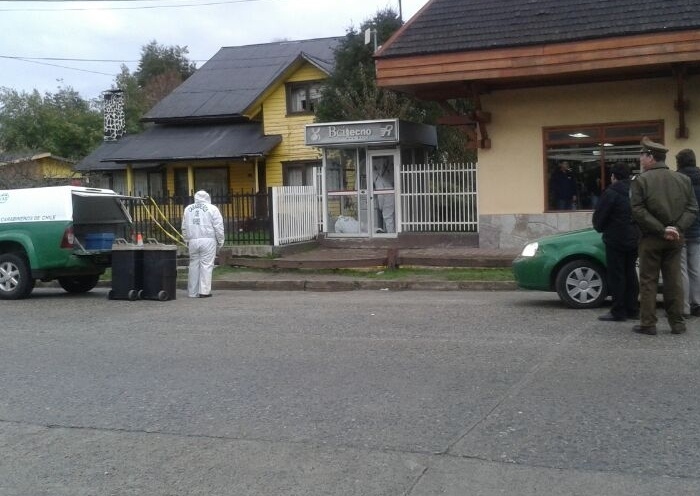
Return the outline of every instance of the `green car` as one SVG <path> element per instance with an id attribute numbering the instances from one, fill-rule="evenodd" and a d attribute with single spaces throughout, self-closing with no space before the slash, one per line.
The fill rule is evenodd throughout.
<path id="1" fill-rule="evenodd" d="M 561 300 L 571 308 L 592 308 L 600 306 L 608 295 L 606 275 L 606 265 L 605 248 L 601 234 L 590 228 L 548 236 L 529 243 L 524 247 L 521 253 L 513 262 L 513 271 L 518 286 L 525 289 L 548 291 L 556 291 Z"/>

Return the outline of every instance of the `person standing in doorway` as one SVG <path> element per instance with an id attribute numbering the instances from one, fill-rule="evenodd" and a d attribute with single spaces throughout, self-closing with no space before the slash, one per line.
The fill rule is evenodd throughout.
<path id="1" fill-rule="evenodd" d="M 681 267 L 684 291 L 684 314 L 700 317 L 700 215 L 685 232 L 685 244 L 682 250 L 681 259 Z M 676 156 L 677 171 L 690 178 L 696 200 L 700 203 L 700 170 L 696 165 L 696 159 L 694 151 L 690 149 L 682 149 Z"/>
<path id="2" fill-rule="evenodd" d="M 555 200 L 555 206 L 557 210 L 570 210 L 575 209 L 577 198 L 577 192 L 576 183 L 570 165 L 568 161 L 563 161 L 559 163 L 559 167 L 552 175 L 550 179 L 550 190 Z"/>
<path id="3" fill-rule="evenodd" d="M 382 159 L 375 159 L 373 166 L 373 187 L 376 210 L 375 220 L 377 232 L 393 233 L 396 232 L 395 223 L 395 203 L 394 192 L 388 193 L 377 193 L 383 190 L 393 190 L 394 186 L 393 169 L 389 160 L 384 158 Z M 380 222 L 383 227 L 379 228 Z"/>
<path id="4" fill-rule="evenodd" d="M 689 177 L 670 170 L 665 163 L 667 148 L 644 137 L 641 142 L 640 162 L 642 173 L 631 183 L 631 205 L 633 217 L 639 226 L 642 234 L 639 246 L 640 274 L 640 324 L 633 327 L 634 332 L 650 335 L 657 335 L 656 301 L 659 273 L 663 274 L 663 301 L 672 334 L 680 334 L 687 331 L 683 316 L 683 289 L 680 264 L 684 231 L 691 226 L 698 214 L 698 206 Z"/>
<path id="5" fill-rule="evenodd" d="M 182 223 L 182 233 L 188 247 L 190 260 L 188 274 L 188 297 L 211 297 L 211 283 L 216 253 L 224 245 L 224 226 L 222 217 L 217 207 L 211 204 L 210 195 L 205 191 L 201 190 L 194 195 L 194 203 L 185 208 Z"/>
<path id="6" fill-rule="evenodd" d="M 611 183 L 603 193 L 592 216 L 592 222 L 596 231 L 603 233 L 602 238 L 605 245 L 608 284 L 612 298 L 612 306 L 608 313 L 597 318 L 602 321 L 625 321 L 629 318 L 636 318 L 639 313 L 639 284 L 636 270 L 639 236 L 639 230 L 632 218 L 629 195 L 630 185 L 629 170 L 623 162 L 612 166 L 610 179 Z"/>

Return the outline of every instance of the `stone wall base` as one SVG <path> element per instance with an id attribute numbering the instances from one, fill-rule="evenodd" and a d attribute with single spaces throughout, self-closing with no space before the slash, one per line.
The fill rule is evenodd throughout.
<path id="1" fill-rule="evenodd" d="M 506 249 L 520 248 L 526 243 L 537 238 L 553 234 L 592 227 L 591 221 L 592 211 L 573 211 L 569 212 L 563 212 L 536 214 L 513 214 L 479 215 L 479 248 Z"/>

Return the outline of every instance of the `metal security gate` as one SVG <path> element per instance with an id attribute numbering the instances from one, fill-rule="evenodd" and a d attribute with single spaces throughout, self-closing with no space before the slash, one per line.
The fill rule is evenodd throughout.
<path id="1" fill-rule="evenodd" d="M 453 164 L 405 164 L 401 166 L 400 174 L 401 232 L 478 232 L 477 191 L 477 163 L 455 163 Z"/>

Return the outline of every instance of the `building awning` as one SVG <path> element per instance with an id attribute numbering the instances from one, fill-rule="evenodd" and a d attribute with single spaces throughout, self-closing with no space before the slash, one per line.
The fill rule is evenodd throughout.
<path id="1" fill-rule="evenodd" d="M 123 169 L 126 163 L 148 167 L 167 162 L 186 160 L 211 160 L 263 156 L 283 140 L 280 135 L 264 135 L 261 123 L 244 123 L 240 124 L 196 125 L 155 125 L 138 134 L 126 136 L 115 142 L 106 142 L 79 163 L 76 170 L 108 170 Z"/>

